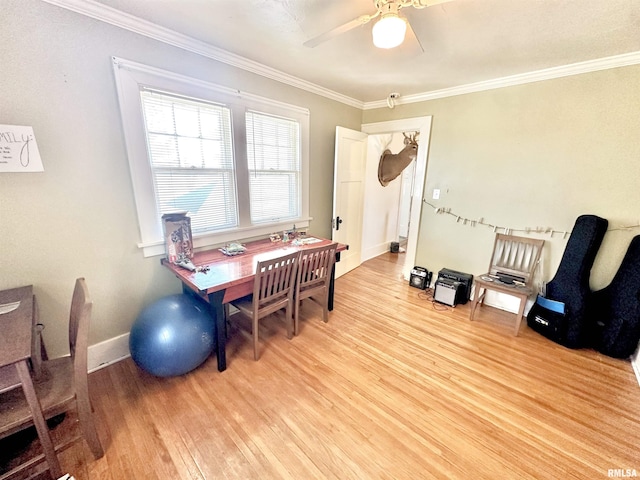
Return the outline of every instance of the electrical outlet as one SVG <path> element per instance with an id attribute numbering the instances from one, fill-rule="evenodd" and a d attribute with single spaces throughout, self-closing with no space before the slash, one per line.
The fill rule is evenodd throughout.
<path id="1" fill-rule="evenodd" d="M 436 200 L 440 198 L 440 189 L 433 189 L 433 194 L 432 198 Z"/>

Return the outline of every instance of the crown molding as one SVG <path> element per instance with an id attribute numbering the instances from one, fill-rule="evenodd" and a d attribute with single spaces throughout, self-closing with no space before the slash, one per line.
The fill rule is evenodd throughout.
<path id="1" fill-rule="evenodd" d="M 96 2 L 92 0 L 41 0 L 45 2 L 147 37 L 223 63 L 297 88 L 315 94 L 343 103 L 350 106 L 362 109 L 365 103 L 352 98 L 248 59 L 231 53 L 201 41 Z"/>
<path id="2" fill-rule="evenodd" d="M 415 103 L 454 96 L 513 86 L 570 76 L 614 68 L 640 64 L 640 51 L 587 61 L 520 74 L 444 89 L 436 90 L 412 95 L 402 96 L 395 101 L 396 105 Z M 387 99 L 364 103 L 363 111 L 378 108 L 388 107 Z"/>
<path id="3" fill-rule="evenodd" d="M 96 2 L 92 0 L 41 0 L 48 3 L 112 25 L 203 56 L 220 62 L 341 103 L 364 110 L 368 110 L 388 107 L 387 99 L 370 102 L 363 102 L 248 59 L 231 53 L 201 41 Z M 608 69 L 640 64 L 640 51 L 613 56 L 525 73 L 464 85 L 400 97 L 395 101 L 396 105 L 408 104 L 507 87 L 542 81 Z"/>

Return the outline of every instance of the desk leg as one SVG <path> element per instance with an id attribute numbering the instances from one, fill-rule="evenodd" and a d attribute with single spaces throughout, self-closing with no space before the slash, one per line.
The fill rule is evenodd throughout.
<path id="1" fill-rule="evenodd" d="M 226 370 L 226 348 L 225 321 L 223 301 L 225 290 L 210 293 L 208 296 L 211 312 L 215 322 L 216 352 L 218 367 L 219 372 Z"/>
<path id="2" fill-rule="evenodd" d="M 226 355 L 225 351 L 226 343 L 226 334 L 224 308 L 223 301 L 225 290 L 215 292 L 207 295 L 207 298 L 205 299 L 198 295 L 186 285 L 183 283 L 183 293 L 194 297 L 205 304 L 208 300 L 210 313 L 214 321 L 215 352 L 217 357 L 218 369 L 221 372 L 226 369 Z"/>
<path id="3" fill-rule="evenodd" d="M 24 393 L 32 413 L 34 424 L 41 442 L 46 460 L 52 477 L 57 479 L 63 475 L 50 435 L 50 433 L 42 412 L 41 405 L 35 391 L 27 365 L 26 360 L 19 362 L 15 365 L 21 382 Z"/>

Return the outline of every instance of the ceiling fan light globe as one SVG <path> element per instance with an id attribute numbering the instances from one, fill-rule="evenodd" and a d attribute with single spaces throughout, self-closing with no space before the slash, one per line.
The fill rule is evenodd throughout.
<path id="1" fill-rule="evenodd" d="M 391 49 L 398 46 L 404 41 L 407 25 L 404 20 L 395 15 L 388 15 L 383 17 L 374 24 L 372 31 L 374 45 L 379 48 Z"/>

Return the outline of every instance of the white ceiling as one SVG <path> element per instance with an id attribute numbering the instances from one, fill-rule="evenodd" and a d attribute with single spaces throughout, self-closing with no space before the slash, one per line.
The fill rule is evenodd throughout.
<path id="1" fill-rule="evenodd" d="M 403 96 L 415 95 L 583 62 L 640 52 L 640 0 L 456 0 L 422 9 L 404 8 L 400 13 L 407 17 L 424 50 L 410 36 L 401 47 L 390 50 L 377 49 L 371 42 L 371 23 L 353 29 L 314 48 L 304 47 L 304 42 L 361 15 L 375 12 L 372 0 L 99 0 L 86 2 L 96 7 L 109 7 L 187 36 L 283 73 L 364 103 L 384 100 L 393 91 Z M 44 0 L 59 4 L 84 2 L 80 0 Z M 632 63 L 640 63 L 640 55 L 634 55 Z"/>

